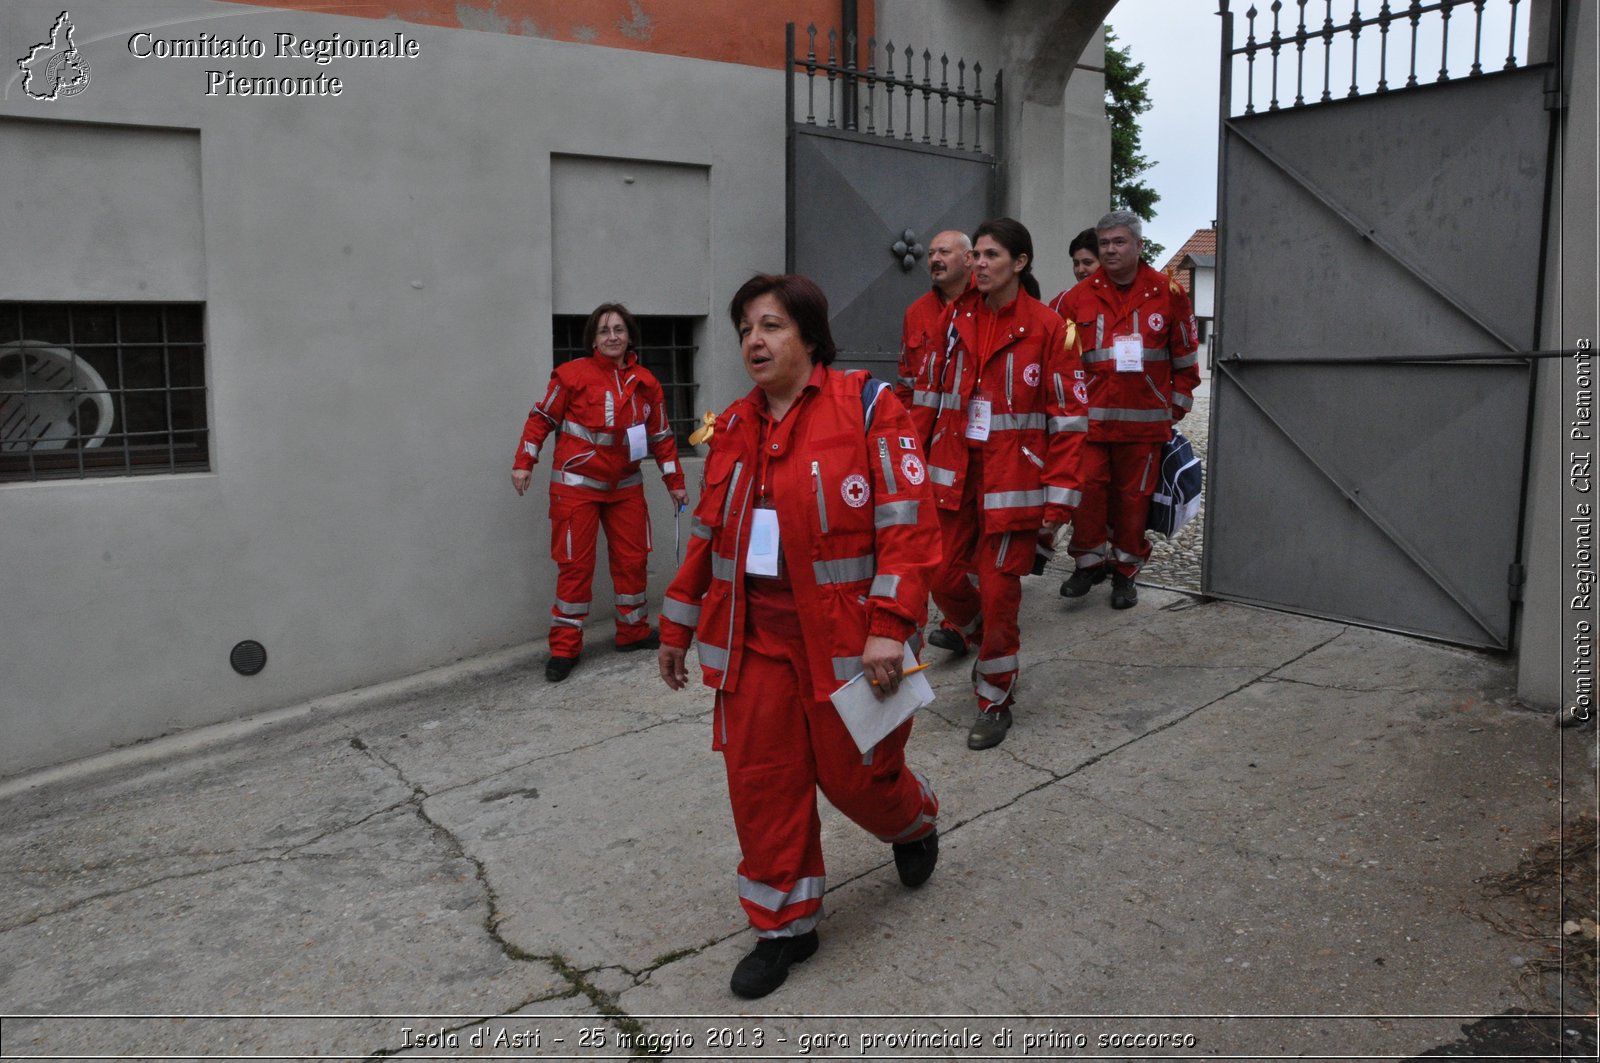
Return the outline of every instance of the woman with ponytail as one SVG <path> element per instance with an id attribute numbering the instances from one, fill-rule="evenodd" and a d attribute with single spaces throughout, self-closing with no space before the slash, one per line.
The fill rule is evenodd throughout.
<path id="1" fill-rule="evenodd" d="M 1037 299 L 1031 233 L 1013 218 L 985 221 L 974 233 L 974 278 L 980 299 L 959 309 L 951 321 L 957 336 L 940 383 L 941 399 L 927 459 L 938 507 L 946 557 L 933 583 L 932 597 L 944 616 L 940 628 L 928 636 L 932 645 L 960 654 L 979 646 L 974 678 L 979 712 L 968 734 L 969 749 L 985 749 L 1001 743 L 1011 725 L 1018 667 L 1021 576 L 1031 571 L 1038 532 L 1052 533 L 1070 519 L 1079 499 L 1079 458 L 1087 424 L 1082 368 L 1075 349 L 1066 345 L 1063 321 Z"/>

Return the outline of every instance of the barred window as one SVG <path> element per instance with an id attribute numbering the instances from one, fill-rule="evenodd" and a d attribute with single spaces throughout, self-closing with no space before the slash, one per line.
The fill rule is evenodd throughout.
<path id="1" fill-rule="evenodd" d="M 0 483 L 196 471 L 210 469 L 207 409 L 203 304 L 0 302 Z"/>
<path id="2" fill-rule="evenodd" d="M 693 372 L 694 356 L 697 350 L 693 337 L 695 317 L 635 316 L 641 332 L 641 347 L 638 352 L 641 363 L 659 379 L 666 399 L 667 414 L 681 449 L 689 449 L 688 437 L 701 423 L 694 407 L 697 388 Z M 554 365 L 591 354 L 583 344 L 583 331 L 588 315 L 555 315 L 553 319 L 554 339 Z"/>

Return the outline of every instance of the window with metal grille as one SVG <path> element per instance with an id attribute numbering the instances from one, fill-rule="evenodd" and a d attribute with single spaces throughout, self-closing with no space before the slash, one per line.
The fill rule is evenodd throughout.
<path id="1" fill-rule="evenodd" d="M 202 471 L 210 469 L 206 386 L 203 304 L 0 302 L 0 482 Z"/>
<path id="2" fill-rule="evenodd" d="M 693 337 L 695 317 L 636 316 L 641 334 L 640 348 L 637 352 L 642 364 L 654 374 L 661 383 L 666 401 L 668 418 L 674 430 L 679 448 L 689 454 L 688 436 L 701 424 L 695 408 L 694 356 L 697 350 Z M 554 315 L 553 320 L 554 343 L 553 362 L 557 365 L 592 353 L 583 344 L 583 331 L 588 315 Z"/>

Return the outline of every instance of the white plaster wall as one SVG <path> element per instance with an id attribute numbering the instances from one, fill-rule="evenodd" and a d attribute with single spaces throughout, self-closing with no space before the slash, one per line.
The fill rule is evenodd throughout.
<path id="1" fill-rule="evenodd" d="M 527 498 L 511 491 L 509 472 L 519 429 L 550 371 L 552 274 L 573 256 L 671 272 L 675 261 L 630 262 L 627 240 L 551 248 L 551 155 L 622 157 L 708 169 L 710 315 L 699 363 L 702 404 L 719 409 L 747 387 L 718 308 L 751 270 L 781 268 L 783 255 L 783 137 L 779 72 L 501 35 L 178 0 L 85 0 L 70 9 L 93 80 L 78 97 L 47 102 L 25 98 L 14 75 L 0 82 L 0 122 L 35 119 L 198 130 L 213 460 L 212 473 L 0 486 L 0 677 L 0 775 L 373 682 L 543 636 L 553 581 L 542 470 Z M 400 29 L 422 42 L 418 60 L 340 59 L 325 67 L 294 60 L 133 59 L 125 44 L 135 30 L 159 27 L 164 34 L 381 36 Z M 222 66 L 254 75 L 337 74 L 346 84 L 340 98 L 206 98 L 203 70 Z M 43 40 L 62 6 L 18 0 L 0 8 L 0 41 Z M 658 479 L 646 476 L 659 547 L 651 565 L 651 597 L 657 601 L 671 569 L 671 513 Z M 271 658 L 260 676 L 241 679 L 227 665 L 229 647 L 244 637 L 263 641 Z M 13 283 L 38 249 L 0 248 L 0 298 L 41 297 Z M 49 299 L 97 298 L 92 285 L 57 284 Z M 594 599 L 610 601 L 603 576 Z"/>

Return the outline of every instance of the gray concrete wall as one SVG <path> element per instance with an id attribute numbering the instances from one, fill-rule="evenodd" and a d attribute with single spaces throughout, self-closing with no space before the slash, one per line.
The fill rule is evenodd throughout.
<path id="1" fill-rule="evenodd" d="M 1576 526 L 1572 522 L 1578 504 L 1600 502 L 1592 485 L 1581 493 L 1570 477 L 1572 454 L 1595 455 L 1595 442 L 1570 438 L 1570 425 L 1576 417 L 1576 373 L 1572 358 L 1539 363 L 1535 391 L 1535 429 L 1531 454 L 1524 555 L 1527 574 L 1519 642 L 1518 697 L 1528 704 L 1546 708 L 1571 707 L 1575 679 L 1570 669 L 1579 644 L 1571 640 L 1580 621 L 1596 624 L 1596 609 L 1575 607 Z M 1544 348 L 1574 350 L 1581 340 L 1593 344 L 1597 334 L 1596 211 L 1596 14 L 1594 4 L 1572 4 L 1566 39 L 1566 111 L 1561 122 L 1541 329 Z M 1553 5 L 1544 2 L 1534 7 L 1532 26 L 1542 26 Z M 1536 59 L 1546 53 L 1541 35 L 1535 33 L 1531 55 Z M 1591 387 L 1589 436 L 1594 436 Z M 1587 658 L 1592 681 L 1594 659 Z"/>
<path id="2" fill-rule="evenodd" d="M 748 387 L 719 307 L 749 272 L 783 265 L 782 76 L 776 71 L 475 32 L 179 0 L 87 0 L 70 8 L 92 81 L 72 99 L 29 100 L 15 72 L 0 75 L 0 157 L 8 200 L 0 218 L 0 299 L 206 299 L 213 471 L 209 473 L 0 486 L 0 630 L 0 775 L 376 681 L 543 636 L 553 580 L 542 466 L 528 497 L 515 496 L 508 475 L 522 421 L 547 382 L 558 275 L 586 278 L 576 308 L 621 296 L 648 312 L 708 314 L 697 368 L 702 406 L 719 409 Z M 553 157 L 589 159 L 636 184 L 572 183 L 565 194 L 574 216 L 620 215 L 646 218 L 664 202 L 693 202 L 701 233 L 635 224 L 552 240 Z M 328 65 L 271 57 L 272 35 L 380 37 L 399 29 L 421 42 L 418 59 L 337 59 Z M 265 59 L 133 58 L 126 42 L 138 30 L 266 39 Z M 208 98 L 205 69 L 261 76 L 339 76 L 340 97 Z M 24 0 L 0 8 L 0 42 L 44 41 L 62 6 Z M 650 594 L 658 599 L 673 566 L 671 511 L 657 477 L 647 476 L 655 528 Z M 228 667 L 229 648 L 249 637 L 268 647 L 266 671 L 244 679 Z M 611 587 L 598 578 L 596 615 L 605 615 Z"/>

